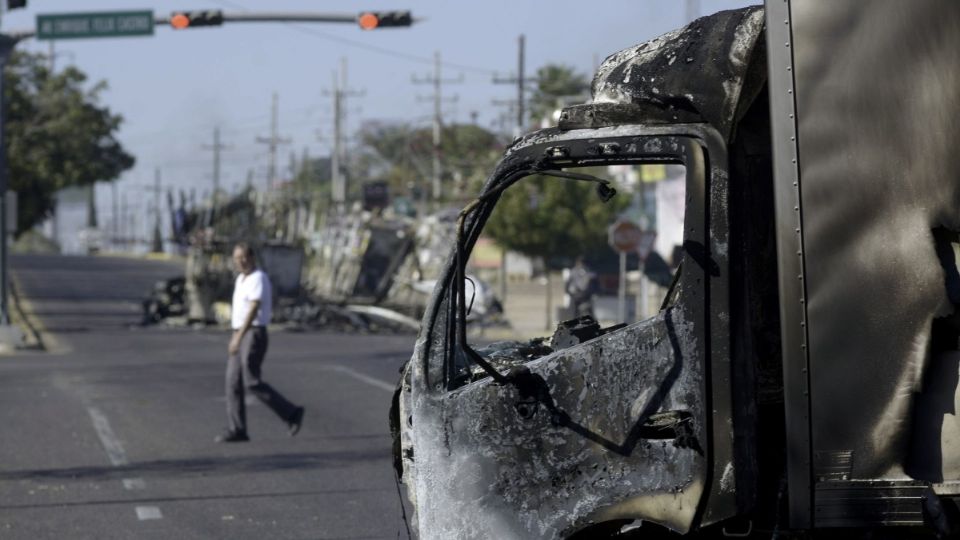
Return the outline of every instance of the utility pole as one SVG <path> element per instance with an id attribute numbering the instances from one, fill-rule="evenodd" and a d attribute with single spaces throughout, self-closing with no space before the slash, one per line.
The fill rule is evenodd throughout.
<path id="1" fill-rule="evenodd" d="M 0 33 L 0 335 L 0 342 L 9 344 L 13 341 L 8 330 L 10 326 L 8 303 L 8 292 L 7 215 L 7 198 L 6 193 L 8 189 L 6 139 L 4 132 L 3 81 L 5 68 L 18 40 Z"/>
<path id="2" fill-rule="evenodd" d="M 515 77 L 494 77 L 493 84 L 516 84 L 517 96 L 515 105 L 517 114 L 514 136 L 519 137 L 525 130 L 525 85 L 529 83 L 535 83 L 538 79 L 534 77 L 525 78 L 525 37 L 522 33 L 518 38 L 518 57 L 517 72 Z M 502 248 L 498 280 L 500 297 L 501 302 L 505 302 L 507 297 L 507 279 L 508 275 L 507 264 L 507 250 Z M 548 285 L 548 311 L 547 317 L 549 322 L 551 314 L 549 313 L 550 297 L 550 289 Z M 494 104 L 509 105 L 509 102 L 496 102 Z M 549 285 L 549 272 L 548 274 L 548 283 Z"/>
<path id="3" fill-rule="evenodd" d="M 110 183 L 111 187 L 111 197 L 112 209 L 111 230 L 112 244 L 111 249 L 115 250 L 118 244 L 119 228 L 119 217 L 117 191 L 117 180 L 115 180 Z"/>
<path id="4" fill-rule="evenodd" d="M 268 137 L 257 137 L 257 142 L 268 145 L 269 151 L 268 180 L 271 189 L 276 187 L 277 175 L 276 169 L 277 153 L 279 145 L 284 144 L 290 144 L 290 138 L 281 138 L 278 133 L 278 96 L 275 91 L 272 98 L 271 119 L 271 135 Z"/>
<path id="5" fill-rule="evenodd" d="M 493 82 L 496 84 L 515 84 L 517 91 L 516 110 L 517 114 L 516 125 L 516 129 L 514 136 L 519 137 L 525 130 L 525 85 L 529 83 L 535 83 L 539 80 L 535 77 L 525 77 L 525 37 L 522 33 L 518 38 L 518 54 L 517 75 L 514 77 L 494 77 Z"/>
<path id="6" fill-rule="evenodd" d="M 132 228 L 130 228 L 127 218 L 127 205 L 126 190 L 121 194 L 120 209 L 120 225 L 118 230 L 121 231 L 121 235 L 122 243 L 127 251 L 129 251 L 130 243 L 130 237 L 127 235 L 132 235 Z"/>
<path id="7" fill-rule="evenodd" d="M 137 210 L 142 207 L 141 201 L 142 199 L 139 194 L 136 194 L 136 202 L 133 206 L 133 210 L 129 214 L 129 220 L 130 218 L 129 226 L 131 233 L 131 249 L 135 250 L 140 241 L 141 237 L 140 221 L 137 217 L 143 213 Z"/>
<path id="8" fill-rule="evenodd" d="M 347 197 L 346 177 L 343 173 L 345 160 L 343 138 L 343 133 L 346 121 L 345 100 L 350 97 L 362 97 L 366 92 L 349 89 L 347 82 L 347 58 L 341 58 L 340 73 L 334 72 L 332 78 L 332 89 L 324 94 L 333 97 L 333 112 L 334 116 L 333 137 L 333 149 L 331 155 L 331 167 L 332 197 L 334 204 L 343 210 Z"/>
<path id="9" fill-rule="evenodd" d="M 202 148 L 213 151 L 213 169 L 212 173 L 213 183 L 213 189 L 212 202 L 216 207 L 220 186 L 220 165 L 221 151 L 230 149 L 230 147 L 221 143 L 220 136 L 220 128 L 218 126 L 214 128 L 212 145 L 204 145 Z"/>
<path id="10" fill-rule="evenodd" d="M 161 171 L 158 166 L 155 170 L 154 187 L 150 190 L 154 192 L 154 201 L 155 223 L 152 242 L 151 251 L 155 253 L 161 253 L 164 251 L 163 246 L 161 226 L 161 196 L 162 192 L 161 183 Z"/>
<path id="11" fill-rule="evenodd" d="M 92 229 L 94 228 L 98 228 L 98 218 L 96 208 L 95 184 L 91 184 L 87 186 L 87 227 Z"/>
<path id="12" fill-rule="evenodd" d="M 495 99 L 490 102 L 491 104 L 502 109 L 494 120 L 490 124 L 492 128 L 503 134 L 508 133 L 508 125 L 515 119 L 516 113 L 515 109 L 516 105 L 516 101 L 511 99 L 509 100 L 504 100 Z M 515 130 L 517 126 L 513 126 Z"/>
<path id="13" fill-rule="evenodd" d="M 331 155 L 331 171 L 332 193 L 333 200 L 336 205 L 340 206 L 344 205 L 346 198 L 346 187 L 341 168 L 342 137 L 343 91 L 341 87 L 337 73 L 334 72 L 332 78 L 332 89 L 334 122 L 333 131 L 333 147 Z"/>
<path id="14" fill-rule="evenodd" d="M 434 94 L 425 99 L 432 99 L 434 104 L 434 110 L 432 132 L 433 143 L 432 160 L 432 198 L 436 201 L 442 197 L 442 189 L 441 180 L 443 175 L 441 158 L 442 154 L 441 148 L 442 136 L 442 105 L 444 101 L 442 94 L 442 84 L 463 83 L 462 74 L 455 79 L 443 79 L 441 75 L 441 51 L 435 51 L 435 61 L 434 74 L 423 78 L 413 77 L 412 82 L 416 84 L 432 84 L 434 88 Z M 448 102 L 456 102 L 457 98 L 455 96 L 446 100 Z"/>

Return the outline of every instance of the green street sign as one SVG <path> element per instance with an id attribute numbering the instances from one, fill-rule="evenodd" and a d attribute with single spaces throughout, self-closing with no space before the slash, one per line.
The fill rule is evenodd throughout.
<path id="1" fill-rule="evenodd" d="M 152 35 L 154 31 L 154 21 L 153 12 L 148 10 L 135 11 L 70 13 L 38 15 L 36 23 L 37 33 L 37 40 L 50 40 Z"/>

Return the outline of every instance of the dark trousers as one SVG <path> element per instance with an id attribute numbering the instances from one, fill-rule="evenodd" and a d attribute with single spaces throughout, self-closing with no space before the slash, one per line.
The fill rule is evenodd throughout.
<path id="1" fill-rule="evenodd" d="M 265 358 L 268 346 L 268 336 L 266 327 L 250 327 L 242 339 L 239 353 L 228 356 L 226 372 L 226 398 L 229 430 L 239 433 L 246 433 L 245 389 L 250 391 L 284 421 L 289 421 L 297 408 L 272 387 L 261 379 L 261 366 Z"/>

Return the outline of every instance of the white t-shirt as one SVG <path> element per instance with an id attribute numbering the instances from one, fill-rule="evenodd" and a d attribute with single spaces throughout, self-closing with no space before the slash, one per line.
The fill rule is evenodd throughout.
<path id="1" fill-rule="evenodd" d="M 267 326 L 271 318 L 272 310 L 272 290 L 268 276 L 262 270 L 256 269 L 248 276 L 242 273 L 237 276 L 232 299 L 231 321 L 233 330 L 240 329 L 243 325 L 253 301 L 261 301 L 258 311 L 252 322 L 252 326 Z"/>

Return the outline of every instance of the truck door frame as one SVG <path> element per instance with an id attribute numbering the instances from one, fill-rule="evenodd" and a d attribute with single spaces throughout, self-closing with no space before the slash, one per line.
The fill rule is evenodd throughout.
<path id="1" fill-rule="evenodd" d="M 731 337 L 729 313 L 729 220 L 727 204 L 728 184 L 727 148 L 718 132 L 707 124 L 676 124 L 672 125 L 632 125 L 590 130 L 594 139 L 628 136 L 689 138 L 701 147 L 706 156 L 703 200 L 704 222 L 707 227 L 707 251 L 699 262 L 710 267 L 704 274 L 708 281 L 708 327 L 704 339 L 710 344 L 705 384 L 708 413 L 710 456 L 706 488 L 694 523 L 698 526 L 705 526 L 738 514 L 736 489 L 753 489 L 748 485 L 738 486 L 732 423 L 735 415 L 732 396 L 734 383 L 731 370 Z M 424 320 L 424 328 L 419 341 L 423 346 L 415 359 L 413 386 L 426 394 L 440 398 L 448 392 L 446 365 L 440 374 L 435 366 L 429 366 L 432 346 L 439 345 L 434 334 L 442 329 L 435 325 L 450 282 L 454 277 L 454 264 L 450 263 L 440 281 Z M 516 155 L 523 146 L 547 147 L 569 140 L 586 138 L 580 129 L 544 140 L 551 144 L 521 143 L 509 152 L 504 162 L 517 167 Z M 465 248 L 468 253 L 479 234 L 476 219 L 469 219 L 466 228 Z M 644 154 L 655 154 L 647 150 Z"/>
<path id="2" fill-rule="evenodd" d="M 774 185 L 784 390 L 787 483 L 789 524 L 792 529 L 808 529 L 812 527 L 812 456 L 809 365 L 803 229 L 800 184 L 799 153 L 797 133 L 792 27 L 789 1 L 766 1 L 766 29 L 772 149 L 774 160 Z"/>

